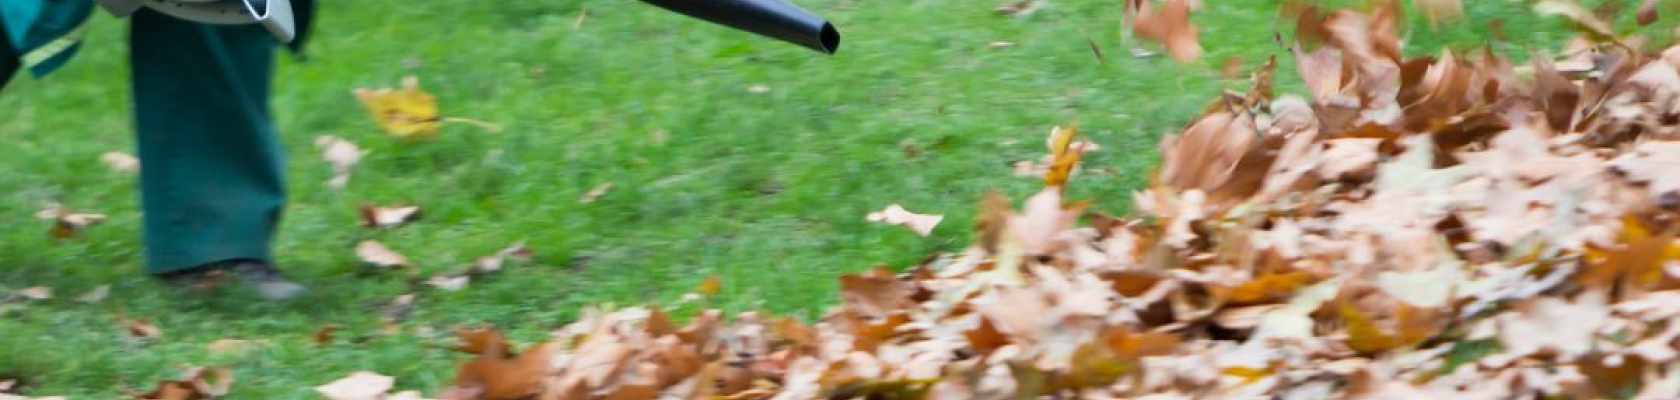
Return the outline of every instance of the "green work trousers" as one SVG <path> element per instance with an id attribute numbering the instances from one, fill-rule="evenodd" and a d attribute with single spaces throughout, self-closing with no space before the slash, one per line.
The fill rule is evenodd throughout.
<path id="1" fill-rule="evenodd" d="M 130 49 L 135 122 L 141 171 L 141 192 L 147 273 L 164 273 L 227 260 L 271 260 L 270 244 L 284 207 L 283 156 L 268 104 L 277 43 L 267 31 L 257 25 L 223 26 L 194 23 L 143 10 L 131 16 Z M 0 37 L 0 84 L 17 69 L 19 56 Z"/>

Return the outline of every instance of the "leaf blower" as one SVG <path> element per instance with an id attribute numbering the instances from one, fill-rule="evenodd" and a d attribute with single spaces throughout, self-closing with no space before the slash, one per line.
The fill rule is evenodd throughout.
<path id="1" fill-rule="evenodd" d="M 827 54 L 836 53 L 840 43 L 840 34 L 829 22 L 782 0 L 642 0 L 658 7 L 722 25 L 795 44 Z M 182 19 L 211 24 L 261 24 L 282 42 L 291 42 L 297 34 L 290 0 L 98 0 L 102 7 L 117 17 L 125 17 L 144 7 Z"/>

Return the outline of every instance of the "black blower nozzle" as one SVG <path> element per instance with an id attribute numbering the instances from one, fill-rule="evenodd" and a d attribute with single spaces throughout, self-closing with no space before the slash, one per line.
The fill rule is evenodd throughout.
<path id="1" fill-rule="evenodd" d="M 642 0 L 648 3 L 696 18 L 792 43 L 827 54 L 834 54 L 838 49 L 840 42 L 840 33 L 824 19 L 781 0 Z"/>

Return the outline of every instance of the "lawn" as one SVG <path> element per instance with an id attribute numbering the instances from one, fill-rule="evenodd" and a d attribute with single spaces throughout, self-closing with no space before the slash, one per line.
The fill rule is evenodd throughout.
<path id="1" fill-rule="evenodd" d="M 183 365 L 229 365 L 237 375 L 233 399 L 310 399 L 310 388 L 361 369 L 396 376 L 399 388 L 432 391 L 449 383 L 461 356 L 448 350 L 450 328 L 494 324 L 521 342 L 535 341 L 593 304 L 663 304 L 687 313 L 701 307 L 768 311 L 814 318 L 836 297 L 835 276 L 880 265 L 904 266 L 933 253 L 965 248 L 979 198 L 991 189 L 1018 199 L 1041 186 L 1033 179 L 1012 176 L 1012 162 L 1040 158 L 1050 127 L 1074 122 L 1103 149 L 1089 157 L 1069 196 L 1094 200 L 1101 211 L 1124 213 L 1131 191 L 1146 183 L 1158 137 L 1183 125 L 1220 89 L 1242 83 L 1220 78 L 1219 66 L 1232 56 L 1251 66 L 1288 52 L 1274 41 L 1274 32 L 1290 35 L 1272 0 L 1219 0 L 1195 16 L 1207 52 L 1197 65 L 1131 56 L 1118 1 L 1053 0 L 1049 8 L 1023 18 L 998 16 L 990 3 L 968 0 L 803 0 L 798 3 L 831 19 L 846 36 L 838 56 L 823 56 L 619 0 L 489 2 L 464 0 L 326 2 L 309 60 L 283 62 L 274 103 L 288 151 L 291 201 L 276 248 L 282 268 L 314 289 L 309 298 L 277 305 L 235 295 L 187 295 L 142 276 L 135 178 L 107 170 L 97 159 L 108 150 L 131 151 L 123 22 L 96 15 L 83 54 L 65 69 L 43 80 L 19 78 L 0 95 L 0 139 L 10 149 L 0 164 L 0 219 L 14 221 L 0 232 L 0 292 L 35 286 L 52 287 L 58 296 L 0 314 L 0 377 L 22 377 L 34 393 L 108 399 L 177 375 Z M 390 86 L 413 74 L 443 102 L 444 114 L 500 123 L 501 133 L 453 123 L 434 141 L 407 145 L 384 136 L 351 96 L 352 88 Z M 1559 22 L 1534 19 L 1516 2 L 1472 1 L 1470 22 L 1433 31 L 1413 12 L 1408 43 L 1414 54 L 1478 46 L 1489 36 L 1485 22 L 1502 18 L 1512 54 L 1550 46 L 1569 32 Z M 446 271 L 523 239 L 537 257 L 454 293 L 421 289 L 417 306 L 395 335 L 384 334 L 379 309 L 396 296 L 417 291 L 412 277 Z M 311 142 L 322 133 L 344 137 L 371 151 L 342 192 L 324 186 L 331 173 Z M 71 240 L 53 240 L 33 214 L 47 201 L 110 214 L 110 220 Z M 358 204 L 414 203 L 426 208 L 423 221 L 397 229 L 377 232 L 356 226 Z M 929 238 L 863 220 L 865 214 L 892 203 L 947 218 Z M 356 260 L 351 248 L 363 239 L 377 239 L 415 261 L 417 274 L 372 271 Z M 226 337 L 267 342 L 261 349 L 240 355 L 210 354 L 205 345 Z M 127 341 L 120 317 L 150 320 L 164 332 L 156 341 Z M 697 303 L 678 300 L 710 275 L 723 282 L 720 294 Z M 72 301 L 77 293 L 111 284 L 111 298 L 92 305 Z M 615 188 L 589 205 L 578 202 L 584 192 L 609 181 Z M 1279 73 L 1286 91 L 1300 86 L 1286 57 Z M 340 327 L 329 342 L 317 344 L 313 335 L 326 324 Z"/>

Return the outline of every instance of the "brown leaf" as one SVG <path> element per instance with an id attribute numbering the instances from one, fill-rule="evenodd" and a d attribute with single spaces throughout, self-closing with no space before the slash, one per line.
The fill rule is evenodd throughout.
<path id="1" fill-rule="evenodd" d="M 1637 12 L 1637 21 L 1639 25 L 1644 26 L 1652 24 L 1659 18 L 1658 10 L 1659 0 L 1643 0 Z"/>
<path id="2" fill-rule="evenodd" d="M 492 357 L 505 357 L 512 353 L 512 347 L 503 335 L 493 328 L 457 329 L 457 336 L 459 344 L 455 347 L 455 350 L 471 354 Z"/>
<path id="3" fill-rule="evenodd" d="M 358 371 L 338 380 L 314 388 L 317 393 L 329 400 L 380 400 L 394 387 L 395 379 L 391 377 L 367 371 Z"/>
<path id="4" fill-rule="evenodd" d="M 417 206 L 403 206 L 383 207 L 371 205 L 361 205 L 360 210 L 362 227 L 373 228 L 394 228 L 418 219 L 421 215 L 421 208 Z"/>
<path id="5" fill-rule="evenodd" d="M 68 239 L 87 228 L 100 223 L 107 219 L 107 215 L 94 213 L 78 213 L 55 203 L 49 203 L 47 207 L 35 214 L 37 218 L 54 221 L 54 225 L 49 231 L 50 236 L 57 239 Z"/>
<path id="6" fill-rule="evenodd" d="M 898 204 L 891 204 L 881 211 L 869 213 L 866 217 L 868 221 L 901 226 L 908 228 L 920 236 L 926 237 L 943 219 L 943 215 L 923 214 L 918 214 L 910 212 Z"/>
<path id="7" fill-rule="evenodd" d="M 137 400 L 195 400 L 219 398 L 226 395 L 230 389 L 234 379 L 231 370 L 224 368 L 191 368 L 186 371 L 182 379 L 160 382 L 155 390 L 150 392 L 136 395 Z"/>
<path id="8" fill-rule="evenodd" d="M 1297 271 L 1292 272 L 1263 275 L 1241 285 L 1228 288 L 1215 288 L 1215 293 L 1221 293 L 1232 305 L 1247 305 L 1263 303 L 1278 302 L 1288 299 L 1298 290 L 1316 282 L 1316 277 L 1306 272 Z"/>
<path id="9" fill-rule="evenodd" d="M 401 268 L 411 266 L 407 258 L 389 249 L 381 243 L 371 240 L 365 240 L 358 244 L 355 251 L 358 257 L 365 263 L 372 266 L 382 268 Z"/>
<path id="10" fill-rule="evenodd" d="M 551 369 L 550 360 L 553 353 L 560 348 L 556 343 L 546 343 L 526 351 L 517 357 L 512 359 L 482 355 L 460 367 L 456 380 L 456 387 L 466 388 L 475 387 L 479 389 L 483 400 L 519 400 L 538 394 L 543 388 L 544 380 Z"/>
<path id="11" fill-rule="evenodd" d="M 841 297 L 847 310 L 868 318 L 882 318 L 895 311 L 911 307 L 914 303 L 910 298 L 914 291 L 910 285 L 897 279 L 891 271 L 879 266 L 866 273 L 841 275 L 840 279 Z"/>
<path id="12" fill-rule="evenodd" d="M 1025 17 L 1034 13 L 1043 8 L 1047 2 L 1046 0 L 1017 0 L 1001 4 L 994 9 L 998 14 L 1013 17 Z"/>
<path id="13" fill-rule="evenodd" d="M 1167 0 L 1157 11 L 1147 2 L 1142 2 L 1142 7 L 1132 22 L 1132 29 L 1138 36 L 1161 43 L 1173 59 L 1182 63 L 1192 62 L 1200 57 L 1202 51 L 1196 26 L 1190 23 L 1189 14 L 1191 10 L 1187 0 Z"/>
<path id="14" fill-rule="evenodd" d="M 312 341 L 318 345 L 327 345 L 332 343 L 334 335 L 339 328 L 337 325 L 328 324 L 321 327 L 312 335 Z"/>
<path id="15" fill-rule="evenodd" d="M 139 319 L 122 319 L 121 322 L 125 330 L 130 338 L 140 340 L 153 340 L 159 338 L 163 333 L 161 329 L 147 320 Z"/>

